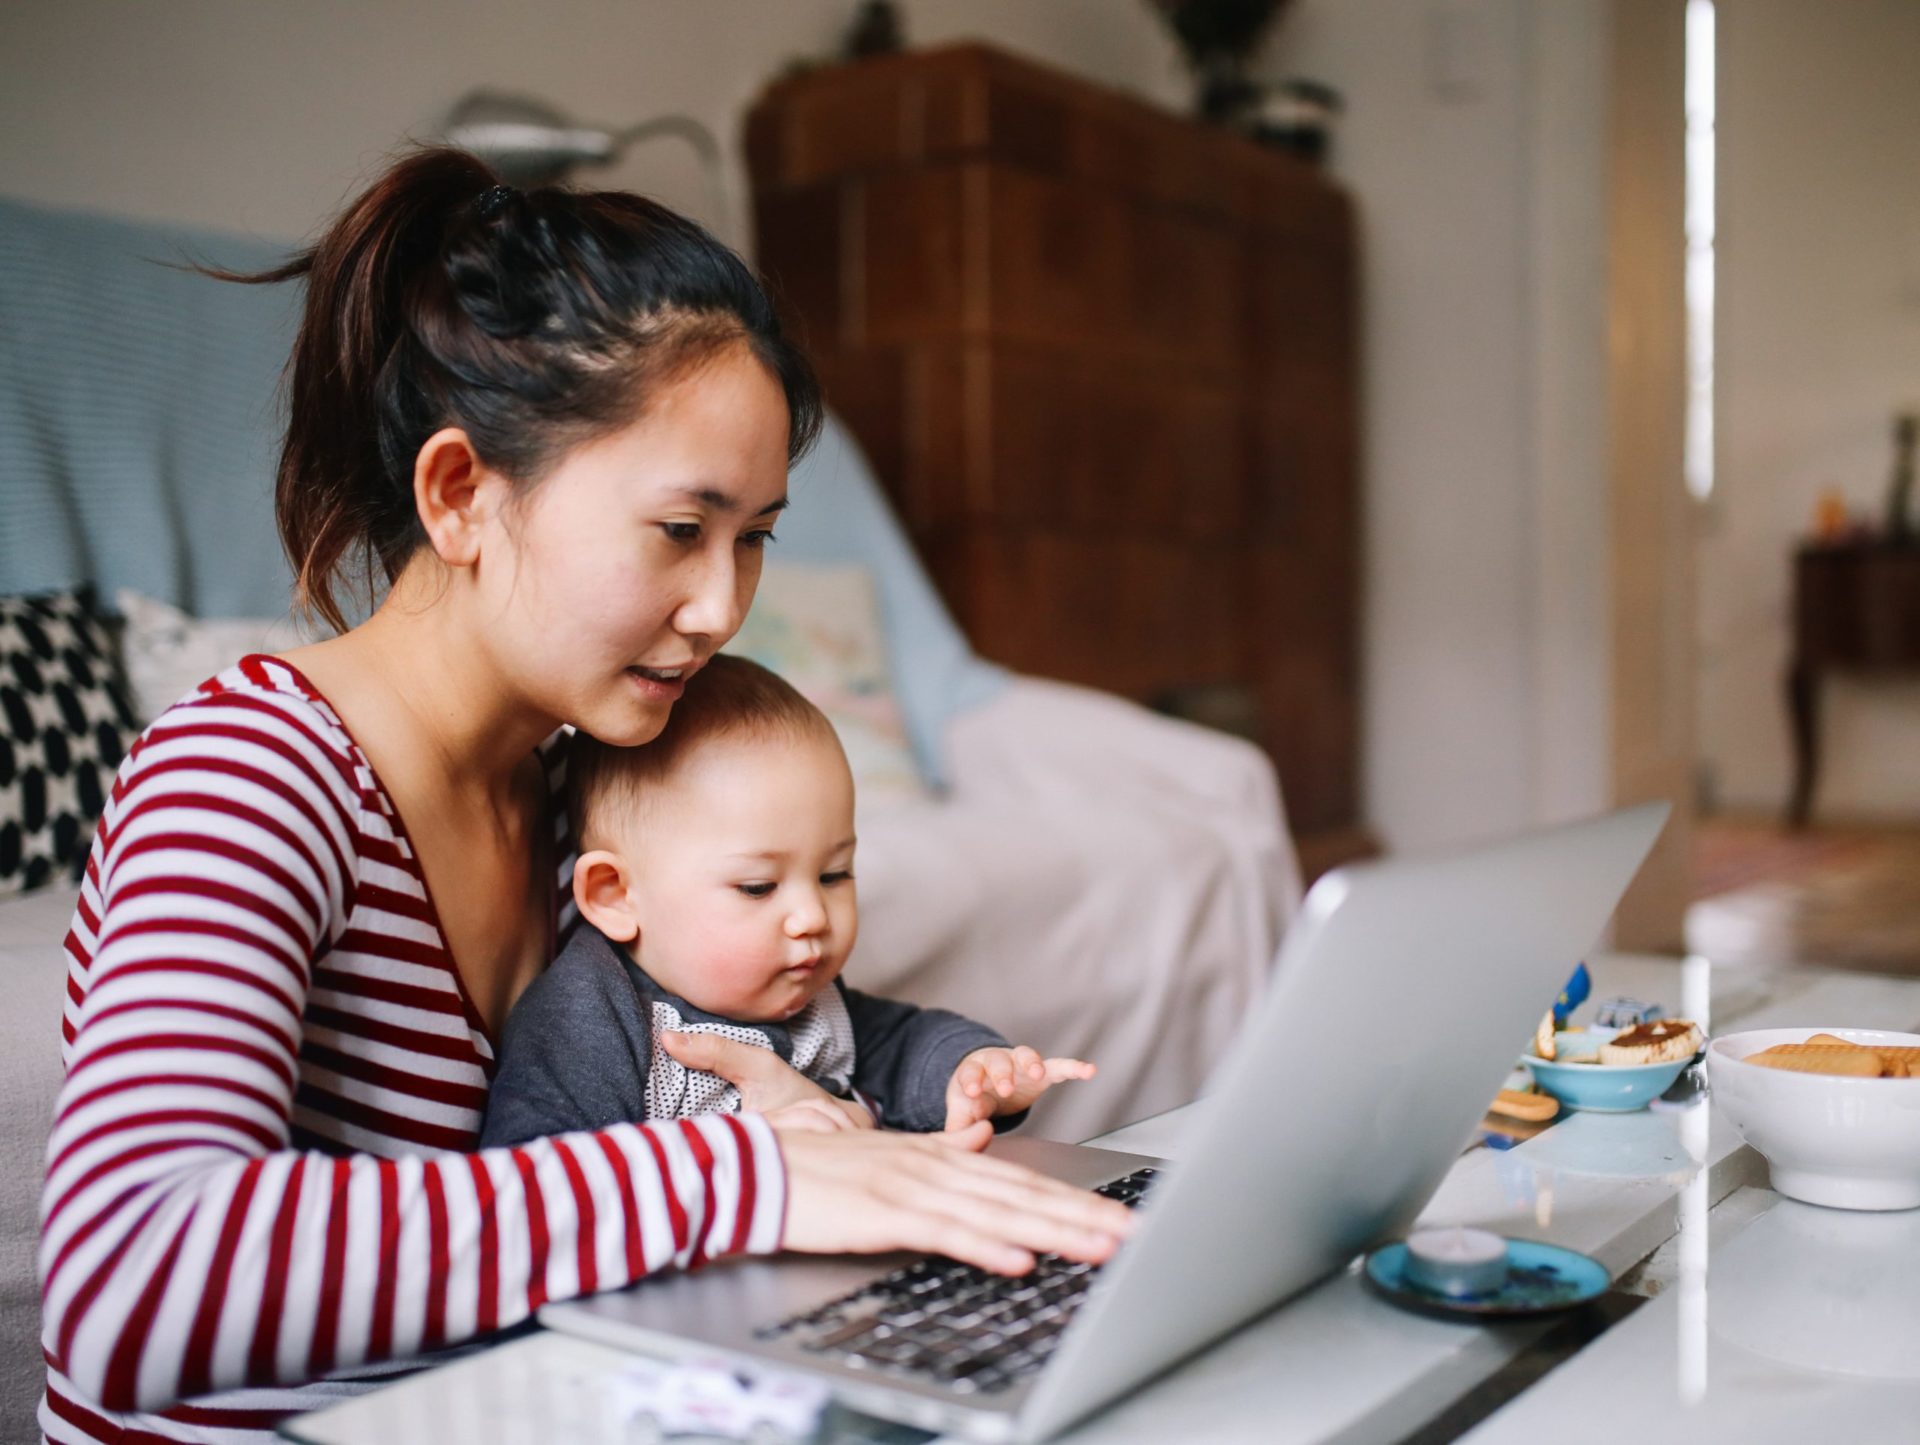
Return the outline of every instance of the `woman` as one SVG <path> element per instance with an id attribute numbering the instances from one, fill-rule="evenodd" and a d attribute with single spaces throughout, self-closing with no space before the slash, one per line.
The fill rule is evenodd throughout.
<path id="1" fill-rule="evenodd" d="M 751 599 L 791 464 L 820 423 L 815 383 L 745 267 L 695 225 L 632 195 L 510 191 L 468 155 L 432 149 L 406 157 L 349 207 L 311 250 L 258 281 L 306 278 L 276 509 L 301 600 L 341 629 L 340 637 L 275 658 L 250 657 L 163 715 L 128 754 L 97 833 L 71 934 L 64 1087 L 50 1144 L 41 1249 L 48 1387 L 41 1424 L 52 1440 L 264 1438 L 284 1415 L 330 1403 L 434 1350 L 516 1323 L 541 1304 L 733 1251 L 930 1249 L 1016 1273 L 1040 1250 L 1102 1260 L 1128 1228 L 1124 1209 L 981 1156 L 985 1124 L 949 1143 L 867 1132 L 813 1132 L 753 1114 L 566 1136 L 515 1149 L 475 1152 L 496 1037 L 516 996 L 552 955 L 565 925 L 564 722 L 625 746 L 656 736 L 686 677 L 734 633 Z M 347 631 L 339 601 L 357 563 L 378 564 L 389 592 L 369 622 Z M 803 1106 L 810 1087 L 791 1073 L 742 1079 L 759 1107 Z"/>

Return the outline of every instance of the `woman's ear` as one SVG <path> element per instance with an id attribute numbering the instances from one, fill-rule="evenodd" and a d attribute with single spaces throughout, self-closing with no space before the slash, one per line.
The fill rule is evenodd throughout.
<path id="1" fill-rule="evenodd" d="M 479 545 L 489 499 L 482 484 L 499 480 L 483 466 L 467 434 L 461 428 L 447 427 L 428 437 L 416 457 L 413 486 L 417 515 L 435 553 L 448 567 L 470 566 L 478 559 Z"/>
<path id="2" fill-rule="evenodd" d="M 576 862 L 573 879 L 574 897 L 582 917 L 613 941 L 631 944 L 639 939 L 640 925 L 630 892 L 627 863 L 621 855 L 608 850 L 594 850 L 581 855 Z"/>

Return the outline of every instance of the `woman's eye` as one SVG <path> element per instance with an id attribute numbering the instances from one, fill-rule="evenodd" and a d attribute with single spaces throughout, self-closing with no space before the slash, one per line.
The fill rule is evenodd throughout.
<path id="1" fill-rule="evenodd" d="M 700 536 L 700 527 L 698 523 L 675 522 L 660 523 L 662 529 L 669 538 L 677 542 L 695 542 Z"/>
<path id="2" fill-rule="evenodd" d="M 772 531 L 763 529 L 748 532 L 741 535 L 740 541 L 750 548 L 761 549 L 778 541 Z"/>
<path id="3" fill-rule="evenodd" d="M 853 875 L 850 870 L 842 870 L 824 873 L 819 878 L 823 886 L 831 886 L 852 880 Z"/>
<path id="4" fill-rule="evenodd" d="M 753 882 L 735 885 L 738 891 L 751 898 L 764 898 L 771 895 L 775 890 L 776 885 L 772 882 Z"/>

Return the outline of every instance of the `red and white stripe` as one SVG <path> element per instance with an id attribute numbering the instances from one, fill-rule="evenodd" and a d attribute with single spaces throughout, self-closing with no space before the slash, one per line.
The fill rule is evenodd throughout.
<path id="1" fill-rule="evenodd" d="M 129 752 L 96 835 L 71 933 L 64 1027 L 66 1076 L 49 1145 L 40 1257 L 48 1386 L 40 1423 L 51 1441 L 264 1440 L 286 1414 L 322 1407 L 420 1364 L 414 1357 L 514 1324 L 539 1306 L 729 1252 L 777 1249 L 785 1211 L 785 1174 L 770 1129 L 757 1115 L 617 1128 L 474 1152 L 494 1057 L 483 1023 L 459 981 L 403 825 L 369 764 L 326 702 L 287 664 L 254 656 L 162 716 Z"/>

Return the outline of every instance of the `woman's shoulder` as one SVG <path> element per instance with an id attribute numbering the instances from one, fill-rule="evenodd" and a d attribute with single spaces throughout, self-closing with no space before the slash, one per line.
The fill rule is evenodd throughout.
<path id="1" fill-rule="evenodd" d="M 310 730 L 322 744 L 345 753 L 351 750 L 351 740 L 341 720 L 316 687 L 294 665 L 272 654 L 249 654 L 205 681 L 155 718 L 153 726 L 201 719 L 213 711 L 228 710 L 243 715 L 254 713 L 264 718 L 281 717 Z"/>
<path id="2" fill-rule="evenodd" d="M 127 778 L 161 758 L 195 757 L 211 762 L 243 763 L 268 775 L 304 774 L 344 799 L 358 799 L 367 788 L 350 735 L 334 710 L 296 667 L 275 656 L 253 653 L 210 678 L 155 717 L 133 744 L 122 771 Z"/>
<path id="3" fill-rule="evenodd" d="M 162 844 L 173 854 L 198 853 L 188 872 L 218 878 L 241 891 L 264 885 L 308 891 L 314 917 L 324 915 L 349 894 L 380 833 L 371 823 L 367 783 L 339 719 L 297 672 L 278 658 L 255 654 L 208 680 L 153 719 L 122 758 L 94 838 L 88 869 L 104 881 Z"/>

